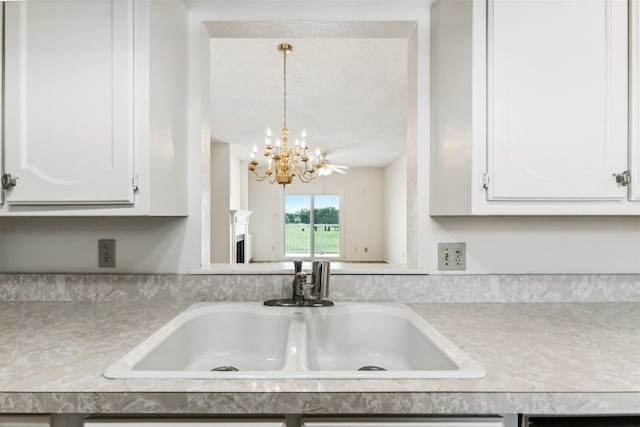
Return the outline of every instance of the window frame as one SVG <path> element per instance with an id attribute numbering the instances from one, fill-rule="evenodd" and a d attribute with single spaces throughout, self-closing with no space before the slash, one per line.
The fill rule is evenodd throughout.
<path id="1" fill-rule="evenodd" d="M 319 192 L 301 192 L 288 193 L 283 195 L 281 204 L 282 210 L 282 215 L 280 223 L 282 228 L 281 238 L 283 243 L 280 245 L 281 259 L 288 260 L 300 259 L 303 260 L 311 260 L 315 259 L 341 261 L 345 259 L 344 254 L 344 196 L 342 192 L 333 192 L 329 193 Z M 339 252 L 337 256 L 317 255 L 315 252 L 315 232 L 311 231 L 311 227 L 315 227 L 315 196 L 335 196 L 338 198 L 339 214 L 339 232 L 338 236 L 339 240 L 338 250 Z M 308 256 L 297 255 L 287 256 L 286 250 L 286 200 L 287 196 L 308 196 L 310 199 L 310 250 Z"/>

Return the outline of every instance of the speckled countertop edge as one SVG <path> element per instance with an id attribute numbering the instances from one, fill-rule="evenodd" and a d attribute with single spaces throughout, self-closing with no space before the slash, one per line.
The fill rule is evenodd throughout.
<path id="1" fill-rule="evenodd" d="M 640 275 L 417 275 L 364 274 L 360 275 L 334 275 L 331 281 L 331 298 L 340 301 L 391 301 L 421 303 L 516 303 L 541 302 L 640 302 Z M 291 296 L 291 275 L 162 275 L 140 274 L 8 274 L 0 274 L 0 301 L 141 301 L 184 302 L 213 301 L 256 301 Z"/>
<path id="2" fill-rule="evenodd" d="M 137 392 L 105 393 L 68 393 L 52 392 L 30 393 L 14 393 L 0 392 L 0 413 L 57 413 L 122 415 L 131 414 L 142 415 L 146 414 L 225 415 L 264 415 L 287 414 L 315 415 L 358 414 L 415 415 L 481 415 L 526 413 L 543 415 L 548 414 L 581 415 L 590 414 L 640 414 L 640 393 L 505 393 L 397 392 L 289 393 L 143 393 Z"/>

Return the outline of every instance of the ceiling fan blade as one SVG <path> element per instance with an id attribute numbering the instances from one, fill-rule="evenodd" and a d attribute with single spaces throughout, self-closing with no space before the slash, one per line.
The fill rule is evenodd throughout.
<path id="1" fill-rule="evenodd" d="M 333 165 L 323 154 L 323 158 L 319 170 L 318 174 L 321 176 L 326 176 L 330 175 L 334 171 L 341 174 L 346 174 L 347 166 L 339 165 Z"/>

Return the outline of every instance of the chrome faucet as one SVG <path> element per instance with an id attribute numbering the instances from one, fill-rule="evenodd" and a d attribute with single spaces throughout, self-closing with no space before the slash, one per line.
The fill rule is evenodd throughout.
<path id="1" fill-rule="evenodd" d="M 313 261 L 311 275 L 302 271 L 302 261 L 297 259 L 294 263 L 294 276 L 292 286 L 292 299 L 278 299 L 265 301 L 263 305 L 272 306 L 279 306 L 296 307 L 305 306 L 309 307 L 332 306 L 334 302 L 324 299 L 329 295 L 330 272 L 330 261 Z M 311 276 L 311 283 L 307 280 Z"/>

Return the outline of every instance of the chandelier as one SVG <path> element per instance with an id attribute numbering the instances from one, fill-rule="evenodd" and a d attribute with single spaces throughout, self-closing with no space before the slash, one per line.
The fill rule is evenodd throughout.
<path id="1" fill-rule="evenodd" d="M 272 184 L 276 183 L 285 186 L 292 183 L 293 176 L 297 176 L 302 183 L 307 183 L 319 176 L 319 172 L 322 166 L 319 149 L 316 150 L 315 156 L 308 154 L 310 149 L 306 142 L 306 130 L 302 131 L 301 140 L 295 140 L 295 147 L 289 147 L 288 140 L 287 116 L 286 65 L 287 56 L 293 49 L 292 44 L 283 43 L 278 46 L 278 51 L 283 52 L 283 80 L 284 84 L 283 99 L 283 126 L 281 130 L 282 138 L 276 140 L 275 148 L 272 144 L 271 131 L 267 129 L 265 144 L 264 155 L 268 160 L 267 167 L 262 175 L 258 170 L 259 163 L 256 157 L 258 150 L 257 145 L 253 148 L 249 169 L 253 178 L 258 181 L 266 181 Z"/>

